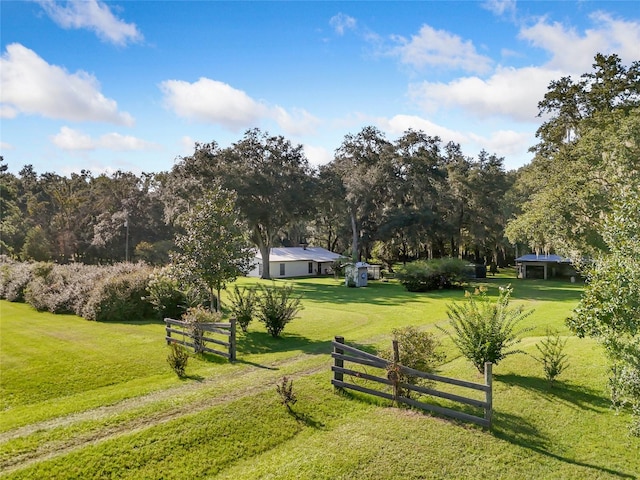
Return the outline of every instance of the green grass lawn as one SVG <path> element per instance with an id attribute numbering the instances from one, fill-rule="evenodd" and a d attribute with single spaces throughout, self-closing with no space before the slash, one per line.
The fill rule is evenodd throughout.
<path id="1" fill-rule="evenodd" d="M 563 323 L 580 297 L 581 285 L 551 281 L 520 281 L 503 274 L 482 282 L 494 296 L 500 286 L 512 283 L 514 301 L 535 310 L 523 326 L 532 328 L 520 345 L 530 355 L 550 326 L 566 337 L 570 366 L 553 389 L 547 385 L 540 365 L 529 355 L 511 355 L 494 368 L 494 425 L 491 431 L 407 409 L 392 408 L 389 403 L 363 395 L 335 392 L 330 383 L 330 341 L 339 334 L 348 342 L 373 349 L 389 347 L 392 328 L 412 324 L 442 335 L 435 325 L 446 326 L 446 304 L 463 299 L 463 290 L 412 295 L 395 282 L 371 282 L 367 288 L 351 289 L 330 278 L 297 279 L 291 281 L 304 296 L 302 315 L 287 326 L 282 339 L 272 339 L 258 322 L 238 338 L 238 361 L 233 365 L 217 357 L 190 358 L 186 379 L 179 380 L 168 366 L 162 322 L 95 323 L 72 316 L 39 313 L 25 305 L 0 302 L 0 477 L 5 478 L 119 478 L 348 479 L 490 478 L 539 479 L 640 478 L 640 440 L 627 435 L 628 411 L 612 411 L 606 389 L 607 370 L 602 351 L 594 341 L 574 338 Z M 473 367 L 456 352 L 449 339 L 442 339 L 448 357 L 441 374 L 481 382 Z M 298 399 L 292 416 L 280 403 L 274 386 L 285 375 L 293 379 Z M 245 286 L 258 280 L 240 279 Z"/>

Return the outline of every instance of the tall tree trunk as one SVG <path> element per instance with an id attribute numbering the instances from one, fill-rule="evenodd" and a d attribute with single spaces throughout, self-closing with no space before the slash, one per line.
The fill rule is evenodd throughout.
<path id="1" fill-rule="evenodd" d="M 354 262 L 357 262 L 359 257 L 358 246 L 358 233 L 356 220 L 354 211 L 350 212 L 350 216 L 352 231 L 352 258 Z"/>
<path id="2" fill-rule="evenodd" d="M 269 260 L 270 252 L 271 238 L 268 230 L 259 224 L 255 224 L 252 228 L 252 239 L 259 249 L 262 257 L 262 262 L 263 266 L 261 278 L 264 279 L 271 279 L 270 272 L 270 264 Z"/>
<path id="3" fill-rule="evenodd" d="M 260 246 L 259 246 L 262 258 L 263 267 L 261 279 L 271 279 L 270 272 L 270 246 L 265 244 L 261 242 Z"/>

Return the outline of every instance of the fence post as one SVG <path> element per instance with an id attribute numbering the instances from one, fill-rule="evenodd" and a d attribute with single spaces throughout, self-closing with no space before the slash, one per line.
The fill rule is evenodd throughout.
<path id="1" fill-rule="evenodd" d="M 400 360 L 399 349 L 399 345 L 397 340 L 392 340 L 393 358 L 393 371 L 388 371 L 388 377 L 392 382 L 394 400 L 397 406 L 398 402 L 398 398 L 400 395 L 399 382 L 400 384 L 400 372 L 399 368 Z"/>
<path id="2" fill-rule="evenodd" d="M 165 323 L 165 327 L 167 339 L 166 338 L 167 344 L 168 345 L 172 344 L 171 343 L 171 339 L 170 341 L 171 335 L 171 331 L 170 333 L 169 326 L 170 326 L 167 322 L 167 318 L 164 319 Z"/>
<path id="3" fill-rule="evenodd" d="M 334 366 L 340 368 L 344 368 L 344 360 L 336 358 L 334 360 Z M 334 374 L 334 380 L 342 382 L 343 380 L 343 373 L 335 371 Z M 344 344 L 344 337 L 340 336 L 335 336 L 334 339 L 336 343 Z M 344 350 L 338 347 L 334 346 L 334 353 L 341 355 L 344 354 Z"/>
<path id="4" fill-rule="evenodd" d="M 491 428 L 492 420 L 492 362 L 485 362 L 485 384 L 489 387 L 485 393 L 485 401 L 487 405 L 485 409 L 484 417 L 488 421 L 489 429 Z"/>
<path id="5" fill-rule="evenodd" d="M 229 360 L 233 363 L 236 359 L 236 317 L 232 317 L 230 320 L 231 325 L 230 329 L 229 346 L 229 356 L 230 354 Z"/>

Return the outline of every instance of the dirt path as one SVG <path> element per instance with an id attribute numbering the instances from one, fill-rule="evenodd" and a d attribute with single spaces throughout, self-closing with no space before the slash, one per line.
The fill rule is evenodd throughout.
<path id="1" fill-rule="evenodd" d="M 263 367 L 249 365 L 244 371 L 214 376 L 203 381 L 190 383 L 125 400 L 113 405 L 97 408 L 25 426 L 0 434 L 0 444 L 19 438 L 45 431 L 72 426 L 81 422 L 107 420 L 129 411 L 141 408 L 176 397 L 183 397 L 193 394 L 193 398 L 183 403 L 175 404 L 150 412 L 143 412 L 139 415 L 114 424 L 98 425 L 94 428 L 62 440 L 44 441 L 35 448 L 4 459 L 0 463 L 0 470 L 4 474 L 27 467 L 35 463 L 64 455 L 89 445 L 103 442 L 122 435 L 134 434 L 183 416 L 192 414 L 248 396 L 255 395 L 273 389 L 281 375 L 274 371 L 273 378 L 265 380 Z M 221 395 L 205 395 L 198 397 L 196 392 L 214 388 L 230 381 L 244 380 L 242 386 L 225 392 Z M 322 364 L 295 372 L 292 377 L 300 377 L 327 371 L 326 361 Z M 293 365 L 309 358 L 307 355 L 294 357 L 277 363 L 272 367 L 281 367 Z M 261 381 L 258 385 L 251 382 L 251 377 L 260 374 Z"/>

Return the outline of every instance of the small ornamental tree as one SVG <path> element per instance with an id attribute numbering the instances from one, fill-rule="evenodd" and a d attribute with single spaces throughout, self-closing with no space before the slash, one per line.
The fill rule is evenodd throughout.
<path id="1" fill-rule="evenodd" d="M 230 306 L 231 312 L 235 317 L 243 332 L 247 333 L 248 327 L 252 320 L 256 310 L 258 300 L 255 287 L 249 288 L 244 287 L 241 289 L 235 284 L 233 290 L 229 293 Z"/>
<path id="2" fill-rule="evenodd" d="M 208 290 L 210 297 L 210 305 L 215 305 L 216 311 L 220 311 L 220 292 L 228 282 L 232 282 L 240 275 L 249 270 L 254 254 L 249 247 L 246 231 L 234 208 L 236 194 L 216 187 L 204 195 L 194 208 L 181 217 L 179 222 L 185 233 L 177 235 L 176 242 L 179 252 L 172 254 L 172 262 L 183 281 L 203 284 Z"/>
<path id="3" fill-rule="evenodd" d="M 485 362 L 491 362 L 497 364 L 504 358 L 509 355 L 523 352 L 513 348 L 520 340 L 519 335 L 531 329 L 517 329 L 519 323 L 534 312 L 533 310 L 523 311 L 522 307 L 509 307 L 512 289 L 509 285 L 501 288 L 498 299 L 494 302 L 486 294 L 486 289 L 477 289 L 473 294 L 465 293 L 466 301 L 448 305 L 447 315 L 453 332 L 440 328 L 444 333 L 449 335 L 462 354 L 476 367 L 479 372 L 483 372 Z"/>
<path id="4" fill-rule="evenodd" d="M 270 287 L 261 286 L 261 293 L 258 305 L 257 316 L 260 321 L 264 323 L 267 329 L 268 333 L 275 337 L 279 337 L 287 324 L 303 309 L 301 302 L 301 296 L 295 295 L 293 287 L 289 285 L 278 287 L 274 286 Z"/>
<path id="5" fill-rule="evenodd" d="M 552 332 L 548 329 L 547 337 L 538 344 L 536 344 L 536 349 L 541 353 L 539 357 L 534 357 L 538 362 L 542 364 L 545 376 L 551 387 L 555 380 L 568 366 L 567 355 L 564 351 L 567 341 L 566 339 L 562 340 L 558 332 Z"/>

